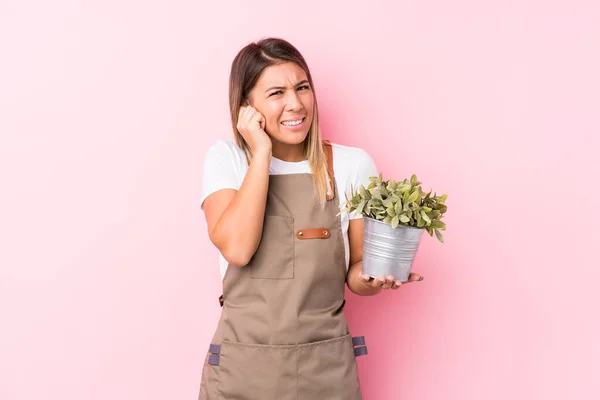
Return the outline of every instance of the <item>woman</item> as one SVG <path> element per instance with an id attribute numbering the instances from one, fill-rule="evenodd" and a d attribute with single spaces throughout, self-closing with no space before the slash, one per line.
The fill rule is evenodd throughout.
<path id="1" fill-rule="evenodd" d="M 399 288 L 402 284 L 391 276 L 373 279 L 361 273 L 363 229 L 361 215 L 339 214 L 340 206 L 350 188 L 369 183 L 368 177 L 378 175 L 374 162 L 368 154 L 361 149 L 323 142 L 319 128 L 319 116 L 312 78 L 304 58 L 291 44 L 281 39 L 270 38 L 245 46 L 233 61 L 230 78 L 230 109 L 236 143 L 220 140 L 208 151 L 205 161 L 202 207 L 205 213 L 210 239 L 219 250 L 221 271 L 223 279 L 222 314 L 203 367 L 199 399 L 273 400 L 300 399 L 354 400 L 362 398 L 358 377 L 355 356 L 367 353 L 363 338 L 351 338 L 343 311 L 345 283 L 357 295 L 374 295 L 383 290 Z M 411 274 L 409 282 L 421 279 L 417 274 Z"/>

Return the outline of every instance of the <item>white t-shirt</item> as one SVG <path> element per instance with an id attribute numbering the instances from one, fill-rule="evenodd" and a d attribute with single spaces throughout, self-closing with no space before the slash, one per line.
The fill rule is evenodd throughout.
<path id="1" fill-rule="evenodd" d="M 209 195 L 219 190 L 229 188 L 239 190 L 248 169 L 247 163 L 244 151 L 232 141 L 218 140 L 208 151 L 205 157 L 203 176 L 203 188 L 201 202 L 202 210 L 204 201 Z M 370 176 L 377 176 L 379 173 L 373 160 L 367 152 L 359 148 L 340 145 L 332 142 L 332 148 L 334 164 L 334 175 L 336 180 L 341 209 L 346 200 L 345 192 L 350 199 L 352 186 L 356 191 L 361 185 L 368 186 Z M 275 175 L 301 173 L 311 173 L 308 161 L 288 162 L 272 157 L 269 171 L 270 175 Z M 341 225 L 345 248 L 346 267 L 349 268 L 349 251 L 348 228 L 350 219 L 363 218 L 360 214 L 343 212 L 341 216 Z M 221 277 L 224 277 L 228 264 L 223 255 L 219 253 L 219 264 Z"/>

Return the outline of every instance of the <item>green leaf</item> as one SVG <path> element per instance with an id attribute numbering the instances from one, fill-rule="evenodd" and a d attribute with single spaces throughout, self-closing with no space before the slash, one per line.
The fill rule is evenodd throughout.
<path id="1" fill-rule="evenodd" d="M 372 198 L 382 200 L 382 197 L 380 189 L 376 187 L 376 188 L 371 189 L 369 190 L 372 196 Z"/>
<path id="2" fill-rule="evenodd" d="M 358 205 L 357 207 L 356 214 L 362 214 L 364 208 L 367 202 L 367 200 L 362 200 Z"/>
<path id="3" fill-rule="evenodd" d="M 448 195 L 446 194 L 443 195 L 438 198 L 438 203 L 440 204 L 444 204 L 447 199 Z"/>
<path id="4" fill-rule="evenodd" d="M 392 220 L 392 218 L 388 216 L 384 218 L 383 221 L 383 222 L 387 224 L 391 224 Z"/>
<path id="5" fill-rule="evenodd" d="M 397 189 L 400 193 L 404 193 L 411 190 L 411 185 L 409 184 L 404 183 L 400 185 L 399 185 Z"/>
<path id="6" fill-rule="evenodd" d="M 444 243 L 444 239 L 442 233 L 441 233 L 437 230 L 435 230 L 435 234 L 438 240 L 442 243 Z"/>
<path id="7" fill-rule="evenodd" d="M 393 203 L 391 199 L 383 199 L 382 202 L 383 206 L 387 208 L 392 207 L 393 205 Z"/>
<path id="8" fill-rule="evenodd" d="M 408 223 L 410 220 L 410 218 L 404 214 L 401 214 L 399 218 L 400 222 L 404 223 Z"/>
<path id="9" fill-rule="evenodd" d="M 410 202 L 415 202 L 419 196 L 420 195 L 418 187 L 412 194 L 411 193 L 407 200 L 410 204 Z"/>
<path id="10" fill-rule="evenodd" d="M 398 216 L 394 216 L 392 219 L 391 224 L 392 228 L 394 228 L 394 229 L 398 226 L 399 222 L 399 220 Z"/>
<path id="11" fill-rule="evenodd" d="M 366 190 L 364 186 L 361 185 L 360 189 L 359 190 L 360 195 L 363 199 L 367 199 L 368 201 L 371 197 L 371 194 Z"/>
<path id="12" fill-rule="evenodd" d="M 400 214 L 402 210 L 402 206 L 403 207 L 401 199 L 398 199 L 395 205 L 395 210 L 396 214 Z"/>
<path id="13" fill-rule="evenodd" d="M 423 219 L 424 220 L 428 223 L 430 224 L 431 222 L 431 220 L 427 214 L 423 211 L 421 211 L 421 215 Z"/>
<path id="14" fill-rule="evenodd" d="M 430 226 L 436 229 L 442 230 L 446 230 L 446 226 L 444 222 L 440 221 L 433 221 Z"/>

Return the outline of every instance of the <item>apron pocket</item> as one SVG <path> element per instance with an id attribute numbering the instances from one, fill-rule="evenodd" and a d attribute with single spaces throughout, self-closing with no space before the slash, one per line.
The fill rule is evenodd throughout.
<path id="1" fill-rule="evenodd" d="M 350 334 L 337 338 L 298 346 L 298 387 L 299 399 L 355 400 L 362 399 L 354 348 L 351 335 Z"/>
<path id="2" fill-rule="evenodd" d="M 262 237 L 258 249 L 246 267 L 251 269 L 251 277 L 257 279 L 290 279 L 294 278 L 294 219 L 291 217 L 284 216 L 266 215 L 264 223 Z"/>
<path id="3" fill-rule="evenodd" d="M 218 391 L 220 400 L 297 400 L 297 380 L 296 376 L 297 364 L 297 357 L 296 346 L 277 346 L 254 344 L 246 344 L 228 341 L 224 340 L 221 344 Z"/>

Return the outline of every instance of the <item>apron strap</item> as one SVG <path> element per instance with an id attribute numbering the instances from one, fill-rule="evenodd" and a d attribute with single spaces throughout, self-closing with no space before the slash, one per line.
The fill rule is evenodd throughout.
<path id="1" fill-rule="evenodd" d="M 333 200 L 335 192 L 333 188 L 334 177 L 333 168 L 333 155 L 331 143 L 327 140 L 322 140 L 323 146 L 326 156 L 327 160 L 328 178 L 328 188 L 329 190 L 327 194 L 327 201 Z"/>
<path id="2" fill-rule="evenodd" d="M 358 337 L 353 337 L 352 340 L 353 346 L 365 346 L 365 341 L 364 336 L 360 336 Z"/>
<path id="3" fill-rule="evenodd" d="M 367 347 L 365 346 L 361 346 L 363 347 L 358 347 L 354 349 L 354 351 L 355 357 L 356 357 L 368 354 Z"/>
<path id="4" fill-rule="evenodd" d="M 352 343 L 354 347 L 354 351 L 355 357 L 356 357 L 368 354 L 367 348 L 364 336 L 359 336 L 357 337 L 353 337 L 352 339 Z"/>
<path id="5" fill-rule="evenodd" d="M 220 358 L 221 346 L 219 345 L 214 344 L 210 344 L 209 349 L 208 365 L 220 366 Z"/>
<path id="6" fill-rule="evenodd" d="M 219 366 L 220 364 L 220 357 L 217 355 L 211 354 L 210 356 L 209 354 L 208 363 L 210 365 Z"/>

